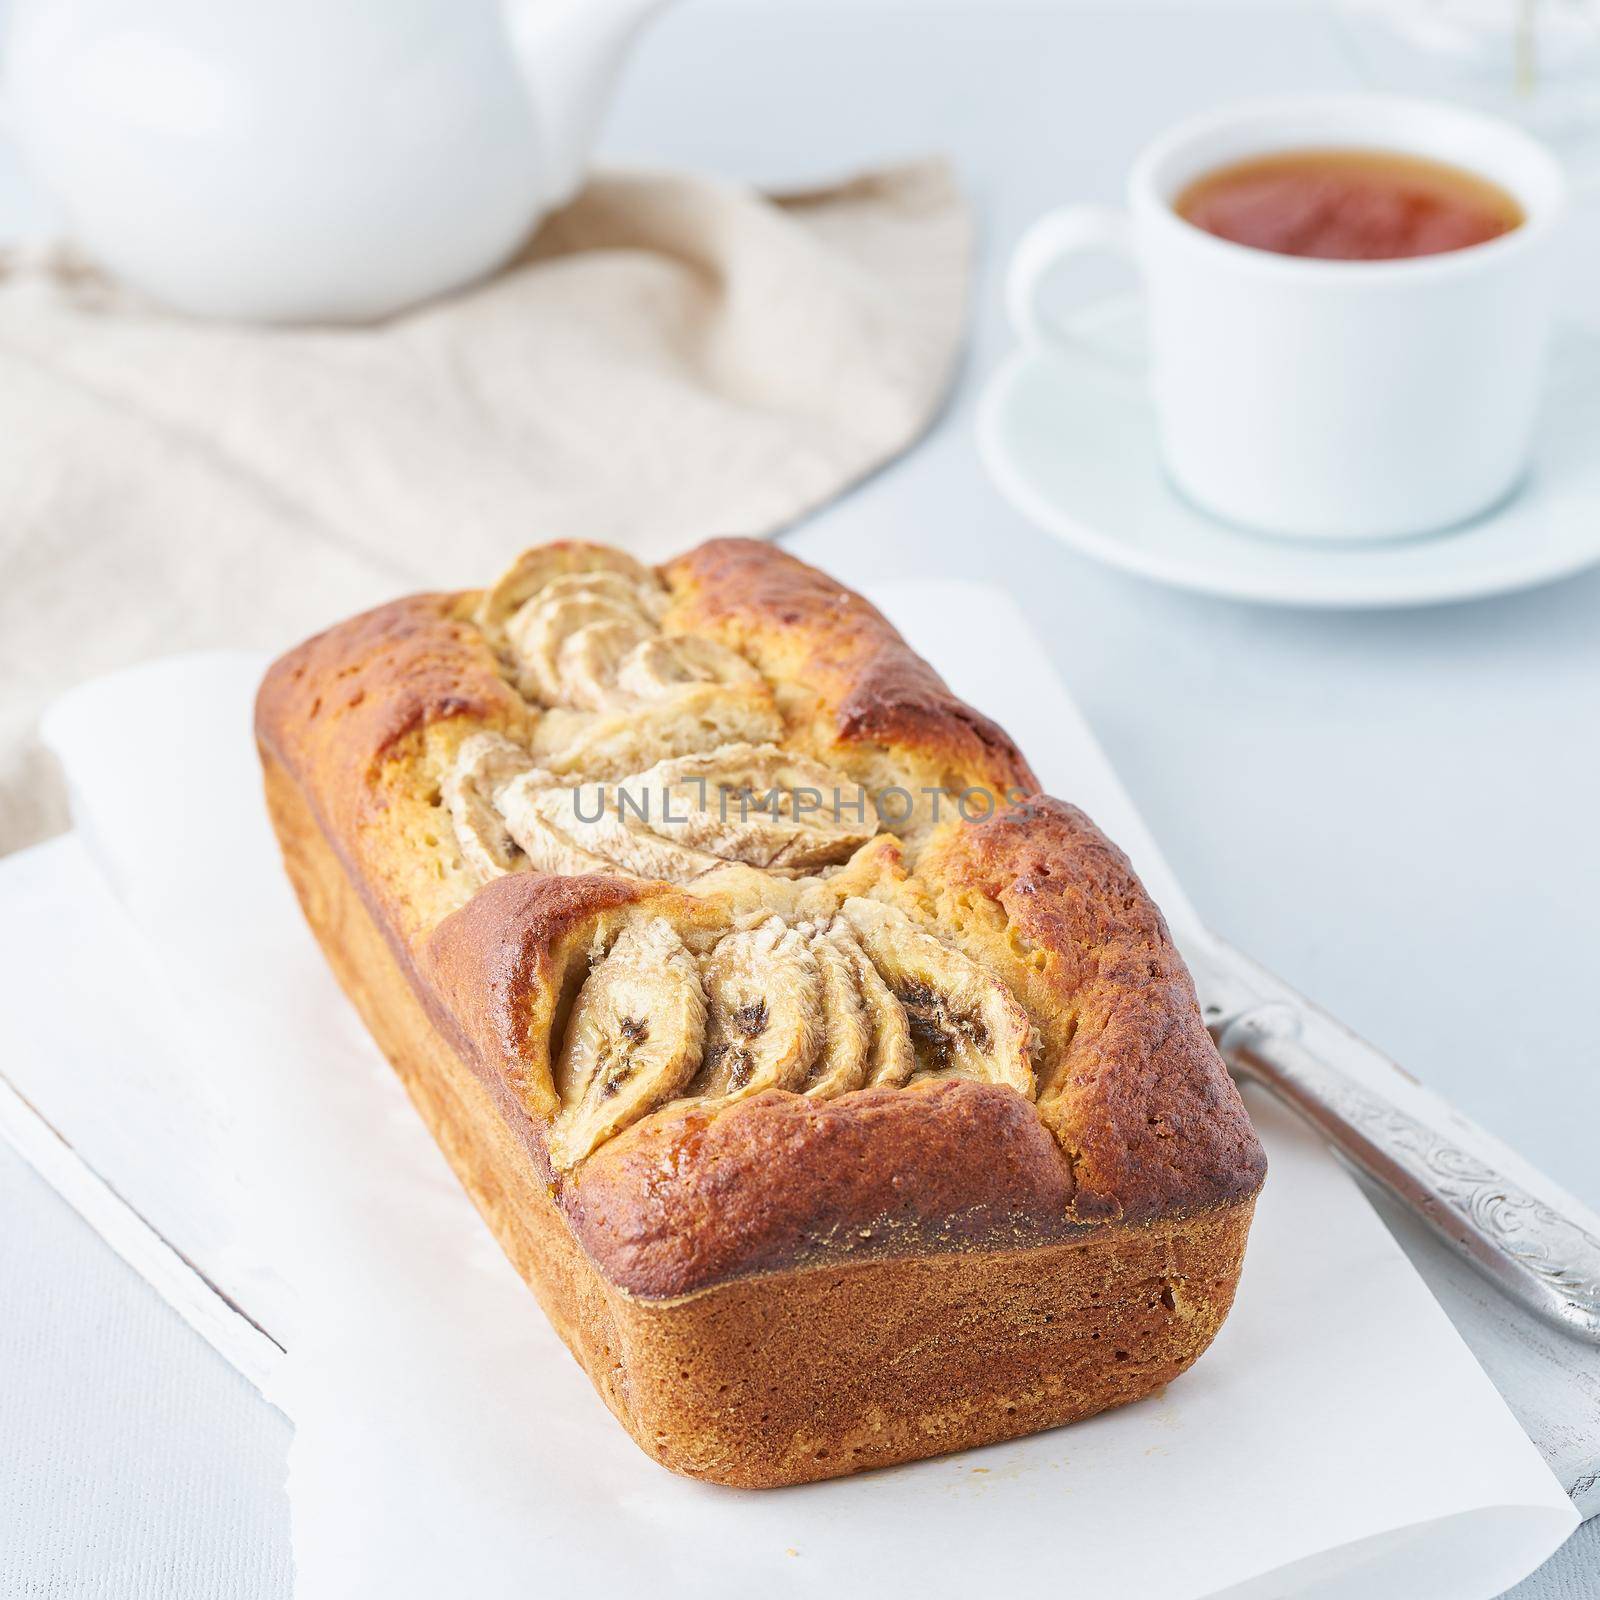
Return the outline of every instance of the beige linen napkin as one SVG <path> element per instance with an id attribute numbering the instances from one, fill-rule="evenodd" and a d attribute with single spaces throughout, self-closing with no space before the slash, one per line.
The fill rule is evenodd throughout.
<path id="1" fill-rule="evenodd" d="M 615 172 L 598 175 L 574 202 L 548 220 L 513 266 L 478 287 L 375 326 L 260 330 L 184 320 L 138 300 L 62 256 L 10 260 L 0 275 L 0 850 L 14 848 L 65 824 L 58 780 L 33 738 L 38 708 L 76 680 L 159 653 L 221 644 L 283 648 L 317 627 L 409 588 L 481 584 L 525 544 L 565 535 L 617 541 L 649 560 L 716 533 L 771 534 L 902 450 L 928 423 L 948 383 L 962 330 L 970 240 L 969 215 L 944 163 L 930 162 L 876 173 L 829 189 L 772 197 L 703 177 Z"/>

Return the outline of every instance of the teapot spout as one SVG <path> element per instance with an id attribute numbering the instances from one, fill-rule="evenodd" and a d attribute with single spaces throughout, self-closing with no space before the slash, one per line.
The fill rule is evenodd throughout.
<path id="1" fill-rule="evenodd" d="M 668 0 L 503 0 L 508 28 L 543 140 L 546 177 L 542 199 L 547 209 L 569 200 L 581 186 L 620 68 L 640 29 Z"/>

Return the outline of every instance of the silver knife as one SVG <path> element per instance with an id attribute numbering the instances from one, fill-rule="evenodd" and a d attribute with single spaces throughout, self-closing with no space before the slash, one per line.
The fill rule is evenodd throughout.
<path id="1" fill-rule="evenodd" d="M 1412 1209 L 1439 1237 L 1510 1298 L 1546 1322 L 1580 1339 L 1600 1345 L 1600 1239 L 1590 1226 L 1537 1196 L 1505 1170 L 1504 1147 L 1410 1078 L 1392 1061 L 1227 942 L 1210 933 L 1177 938 L 1197 986 L 1207 1025 L 1233 1075 L 1259 1083 L 1311 1123 L 1345 1161 Z"/>

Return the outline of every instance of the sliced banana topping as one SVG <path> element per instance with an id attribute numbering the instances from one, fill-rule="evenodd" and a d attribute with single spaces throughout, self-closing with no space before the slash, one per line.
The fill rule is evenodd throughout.
<path id="1" fill-rule="evenodd" d="M 554 772 L 590 779 L 617 779 L 640 772 L 659 759 L 715 750 L 733 743 L 768 743 L 781 736 L 782 722 L 769 696 L 715 685 L 690 685 L 673 698 L 633 712 L 626 711 L 581 717 L 560 711 L 543 717 L 533 732 L 534 751 L 541 764 Z"/>
<path id="2" fill-rule="evenodd" d="M 926 934 L 894 907 L 852 898 L 838 916 L 792 925 L 776 914 L 753 919 L 726 933 L 698 960 L 663 918 L 631 926 L 593 967 L 574 1004 L 554 1075 L 561 1106 L 552 1129 L 551 1150 L 558 1167 L 569 1168 L 619 1131 L 679 1096 L 729 1103 L 774 1088 L 825 1100 L 860 1089 L 936 1077 L 962 1077 L 1009 1085 L 1031 1098 L 1030 1023 L 1005 988 L 965 956 Z"/>
<path id="3" fill-rule="evenodd" d="M 518 690 L 544 707 L 601 713 L 674 699 L 690 688 L 713 686 L 760 691 L 759 698 L 770 698 L 760 674 L 736 650 L 697 635 L 664 635 L 660 629 L 671 600 L 656 575 L 620 553 L 584 546 L 559 546 L 525 555 L 483 599 L 476 615 L 487 638 L 510 662 Z"/>
<path id="4" fill-rule="evenodd" d="M 618 671 L 641 643 L 653 643 L 652 638 L 641 639 L 641 626 L 637 618 L 612 618 L 589 622 L 564 638 L 557 655 L 556 672 L 563 704 L 599 712 L 632 702 L 631 698 L 617 689 Z"/>
<path id="5" fill-rule="evenodd" d="M 840 910 L 905 1012 L 919 1065 L 917 1077 L 960 1077 L 1010 1085 L 1031 1099 L 1036 1091 L 1031 1061 L 1032 1029 L 1025 1012 L 1004 986 L 964 954 L 918 928 L 902 912 L 873 900 L 848 898 Z"/>
<path id="6" fill-rule="evenodd" d="M 764 682 L 754 668 L 734 652 L 708 639 L 660 634 L 651 598 L 614 574 L 580 574 L 550 584 L 512 616 L 506 629 L 520 691 L 547 706 L 599 712 L 656 704 L 682 695 L 688 689 L 711 686 L 766 692 Z"/>
<path id="7" fill-rule="evenodd" d="M 510 836 L 536 870 L 551 874 L 570 875 L 616 872 L 616 867 L 609 859 L 590 850 L 549 819 L 544 797 L 551 793 L 566 793 L 552 787 L 558 782 L 549 773 L 535 769 L 507 783 L 497 794 L 496 805 Z"/>
<path id="8" fill-rule="evenodd" d="M 568 1166 L 624 1127 L 677 1096 L 728 1102 L 776 1088 L 824 1100 L 868 1086 L 897 1086 L 922 1077 L 964 1077 L 1007 1084 L 1032 1097 L 1028 1020 L 1000 983 L 885 904 L 856 898 L 838 916 L 789 926 L 780 915 L 763 916 L 725 933 L 697 962 L 662 918 L 627 931 L 593 970 L 574 1006 L 556 1079 L 562 1106 L 551 1147 Z"/>
<path id="9" fill-rule="evenodd" d="M 803 1089 L 824 1042 L 821 971 L 807 939 L 775 916 L 753 927 L 735 930 L 723 936 L 700 964 L 708 1010 L 702 1065 L 688 1092 L 706 1098 L 740 1098 L 768 1089 Z"/>
<path id="10" fill-rule="evenodd" d="M 604 860 L 637 875 L 680 883 L 687 883 L 722 865 L 717 856 L 691 848 L 653 830 L 636 807 L 632 793 L 625 782 L 620 784 L 595 783 L 569 788 L 553 788 L 529 797 L 529 805 L 555 830 Z"/>
<path id="11" fill-rule="evenodd" d="M 814 1098 L 829 1098 L 861 1087 L 867 1078 L 874 1045 L 874 1025 L 863 996 L 856 966 L 842 946 L 842 938 L 833 938 L 821 924 L 807 924 L 795 930 L 807 938 L 819 972 L 823 1043 L 800 1089 Z"/>
<path id="12" fill-rule="evenodd" d="M 499 734 L 485 732 L 472 735 L 461 743 L 455 762 L 440 782 L 441 796 L 452 819 L 462 857 L 484 881 L 527 866 L 497 806 L 497 797 L 506 785 L 519 776 L 536 771 L 529 751 Z"/>
<path id="13" fill-rule="evenodd" d="M 537 597 L 544 600 L 557 600 L 578 597 L 603 597 L 611 599 L 621 608 L 638 612 L 657 626 L 668 608 L 668 597 L 654 576 L 641 569 L 634 573 L 605 570 L 567 572 L 554 577 L 537 592 Z"/>
<path id="14" fill-rule="evenodd" d="M 475 619 L 493 647 L 505 648 L 505 627 L 510 618 L 532 598 L 553 584 L 578 575 L 592 579 L 606 573 L 618 576 L 634 586 L 657 613 L 665 610 L 667 596 L 653 573 L 634 558 L 615 548 L 577 543 L 543 545 L 525 551 L 483 596 L 479 604 Z"/>
<path id="15" fill-rule="evenodd" d="M 824 938 L 836 946 L 852 969 L 871 1032 L 866 1083 L 872 1086 L 900 1087 L 909 1081 L 919 1067 L 906 1012 L 842 918 L 834 918 Z"/>
<path id="16" fill-rule="evenodd" d="M 1010 989 L 976 961 L 886 902 L 907 871 L 865 788 L 824 763 L 785 749 L 784 684 L 771 684 L 736 650 L 700 635 L 663 632 L 673 599 L 653 571 L 615 550 L 568 543 L 528 552 L 479 602 L 478 625 L 523 694 L 541 706 L 524 746 L 491 732 L 467 737 L 440 785 L 464 861 L 483 879 L 528 869 L 560 875 L 600 874 L 692 885 L 699 911 L 714 903 L 733 924 L 719 937 L 699 920 L 681 937 L 663 916 L 628 925 L 592 963 L 573 1002 L 553 1069 L 560 1108 L 550 1130 L 551 1158 L 565 1172 L 618 1133 L 680 1096 L 724 1104 L 774 1088 L 821 1100 L 931 1078 L 973 1078 L 1035 1097 L 1034 1028 Z"/>
<path id="17" fill-rule="evenodd" d="M 669 759 L 620 784 L 645 809 L 658 829 L 684 845 L 709 852 L 719 858 L 771 869 L 813 870 L 845 860 L 876 833 L 876 817 L 865 790 L 834 769 L 771 744 L 739 743 L 708 752 Z"/>
<path id="18" fill-rule="evenodd" d="M 576 575 L 550 583 L 514 614 L 506 624 L 506 635 L 517 666 L 519 689 L 547 706 L 591 705 L 608 683 L 604 651 L 565 650 L 572 635 L 604 625 L 604 635 L 590 634 L 591 643 L 597 638 L 609 640 L 615 662 L 653 633 L 655 627 L 633 587 L 614 574 Z M 567 674 L 575 667 L 579 675 L 575 681 Z M 597 671 L 605 676 L 596 683 Z"/>
<path id="19" fill-rule="evenodd" d="M 633 777 L 563 786 L 546 771 L 504 787 L 497 802 L 514 841 L 545 870 L 593 870 L 608 863 L 625 872 L 682 884 L 694 881 L 730 862 L 751 865 L 782 878 L 799 876 L 853 854 L 872 834 L 861 826 L 840 826 L 813 813 L 834 804 L 846 780 L 818 763 L 791 757 L 774 747 L 737 744 L 702 756 L 671 759 Z M 864 792 L 856 806 L 865 813 Z"/>
<path id="20" fill-rule="evenodd" d="M 741 655 L 715 641 L 692 635 L 656 635 L 637 643 L 619 663 L 614 676 L 614 689 L 629 701 L 651 701 L 665 698 L 690 683 L 753 684 L 761 682 L 760 674 Z"/>
<path id="21" fill-rule="evenodd" d="M 566 1169 L 586 1157 L 601 1143 L 682 1091 L 700 1066 L 706 1026 L 706 1007 L 696 960 L 664 918 L 626 928 L 588 976 L 574 1003 L 554 1072 L 561 1108 L 550 1131 L 550 1151 L 557 1168 Z"/>

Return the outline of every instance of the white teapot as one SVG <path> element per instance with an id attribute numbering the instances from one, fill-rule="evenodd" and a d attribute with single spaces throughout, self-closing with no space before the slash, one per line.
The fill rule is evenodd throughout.
<path id="1" fill-rule="evenodd" d="M 60 210 L 70 239 L 114 274 L 173 307 L 202 316 L 277 322 L 371 320 L 478 278 L 506 261 L 544 213 L 576 192 L 616 74 L 639 26 L 664 0 L 134 0 L 13 0 L 0 98 L 27 164 Z"/>

